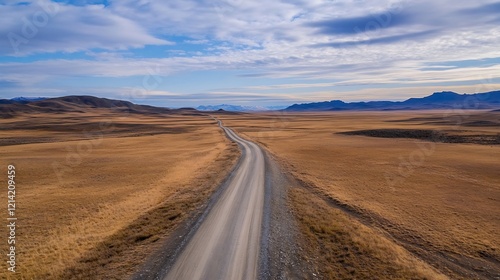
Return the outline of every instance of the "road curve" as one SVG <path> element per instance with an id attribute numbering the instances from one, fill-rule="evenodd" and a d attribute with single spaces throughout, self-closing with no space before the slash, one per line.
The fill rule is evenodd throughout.
<path id="1" fill-rule="evenodd" d="M 242 150 L 242 158 L 239 166 L 228 181 L 228 186 L 221 195 L 176 260 L 164 279 L 169 280 L 225 279 L 235 280 L 240 279 L 257 279 L 261 232 L 264 202 L 264 190 L 265 164 L 264 155 L 259 146 L 238 136 L 234 131 L 225 127 L 218 121 L 219 125 L 225 132 L 229 138 L 239 144 Z"/>

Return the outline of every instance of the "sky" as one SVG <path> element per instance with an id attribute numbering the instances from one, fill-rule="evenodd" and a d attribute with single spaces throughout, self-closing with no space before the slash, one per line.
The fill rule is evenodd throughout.
<path id="1" fill-rule="evenodd" d="M 500 89 L 500 2 L 487 0 L 466 1 L 462 0 L 284 0 L 167 0 L 84 0 L 34 1 L 0 0 L 0 98 L 79 95 L 88 95 L 127 100 L 137 103 L 169 107 L 227 104 L 254 106 L 271 106 L 340 99 L 345 101 L 398 100 L 429 95 L 434 92 L 448 90 L 463 93 L 485 92 Z"/>

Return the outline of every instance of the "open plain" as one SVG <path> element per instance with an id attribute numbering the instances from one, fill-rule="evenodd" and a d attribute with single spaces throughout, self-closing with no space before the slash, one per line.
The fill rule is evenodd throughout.
<path id="1" fill-rule="evenodd" d="M 143 265 L 145 259 L 158 249 L 163 241 L 179 224 L 188 219 L 195 210 L 203 206 L 216 188 L 228 174 L 238 158 L 238 148 L 227 139 L 214 120 L 208 117 L 195 114 L 172 114 L 149 115 L 116 113 L 102 109 L 88 109 L 87 113 L 43 114 L 21 114 L 15 117 L 1 120 L 0 139 L 0 155 L 3 161 L 16 166 L 18 228 L 17 229 L 18 266 L 15 274 L 8 274 L 4 263 L 0 278 L 15 279 L 127 279 Z M 2 227 L 2 236 L 6 236 L 6 227 Z M 1 247 L 4 252 L 6 243 L 2 242 Z"/>
<path id="2" fill-rule="evenodd" d="M 265 197 L 253 199 L 264 207 L 260 247 L 258 272 L 261 278 L 271 277 L 315 279 L 493 279 L 500 276 L 500 248 L 497 241 L 500 228 L 500 178 L 498 174 L 499 158 L 500 112 L 480 111 L 394 111 L 388 112 L 268 113 L 242 114 L 219 112 L 211 114 L 243 138 L 260 144 L 265 153 Z M 19 260 L 18 272 L 9 279 L 153 279 L 168 267 L 163 260 L 155 263 L 157 256 L 171 255 L 170 264 L 180 257 L 166 250 L 165 243 L 191 239 L 188 235 L 170 238 L 198 220 L 201 211 L 225 196 L 223 191 L 215 201 L 212 196 L 231 174 L 241 153 L 210 116 L 189 110 L 163 114 L 123 114 L 104 109 L 87 110 L 87 112 L 22 114 L 1 120 L 0 145 L 2 159 L 16 166 Z M 231 211 L 233 215 L 246 213 L 242 211 Z M 195 254 L 186 263 L 201 255 Z"/>
<path id="3" fill-rule="evenodd" d="M 493 279 L 500 276 L 500 248 L 498 242 L 500 227 L 500 174 L 500 147 L 498 141 L 500 130 L 500 113 L 484 111 L 395 111 L 381 112 L 279 113 L 221 116 L 225 124 L 244 136 L 263 145 L 299 183 L 289 191 L 289 199 L 302 231 L 305 251 L 303 260 L 314 265 L 323 279 L 447 279 Z"/>

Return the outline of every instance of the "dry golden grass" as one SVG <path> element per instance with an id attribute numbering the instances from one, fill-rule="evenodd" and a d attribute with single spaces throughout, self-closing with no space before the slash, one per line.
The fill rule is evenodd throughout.
<path id="1" fill-rule="evenodd" d="M 500 247 L 498 241 L 500 229 L 500 177 L 498 168 L 500 164 L 500 146 L 496 145 L 436 143 L 412 139 L 386 138 L 341 135 L 336 133 L 355 130 L 393 128 L 400 129 L 435 129 L 453 134 L 494 136 L 500 133 L 499 112 L 450 112 L 428 111 L 424 112 L 351 112 L 222 116 L 226 125 L 261 143 L 280 159 L 293 175 L 300 180 L 332 208 L 341 209 L 343 213 L 371 227 L 379 236 L 393 241 L 392 247 L 381 241 L 386 253 L 392 250 L 392 254 L 403 256 L 399 245 L 453 278 L 491 278 L 500 274 Z M 313 222 L 301 216 L 308 215 L 314 221 L 314 214 L 323 218 L 316 220 L 319 227 L 333 224 L 352 234 L 366 237 L 366 233 L 351 226 L 346 218 L 339 219 L 339 214 L 324 215 L 322 211 L 307 209 L 316 203 L 303 203 L 314 198 L 292 195 L 298 217 L 302 219 L 305 233 L 318 238 L 335 234 L 318 233 Z M 329 242 L 323 241 L 322 245 L 315 244 L 320 267 L 326 267 L 323 272 L 336 270 L 338 264 L 336 260 L 326 261 L 319 248 L 329 245 L 335 248 L 335 240 Z M 402 267 L 414 267 L 409 261 L 402 261 Z M 358 264 L 354 269 L 360 273 L 365 265 Z M 379 258 L 374 258 L 374 262 L 382 264 Z M 334 250 L 333 254 L 343 254 Z M 378 278 L 386 278 L 381 273 Z"/>
<path id="2" fill-rule="evenodd" d="M 237 147 L 228 141 L 212 119 L 207 117 L 178 115 L 151 117 L 135 115 L 123 116 L 95 112 L 87 114 L 27 116 L 1 121 L 0 138 L 11 140 L 0 143 L 2 162 L 15 164 L 17 172 L 18 264 L 16 276 L 6 274 L 6 267 L 0 273 L 0 278 L 11 277 L 15 279 L 123 279 L 131 275 L 144 260 L 157 247 L 156 242 L 167 236 L 177 224 L 187 218 L 192 211 L 204 203 L 232 167 L 238 155 Z M 15 145 L 17 139 L 23 139 L 22 143 L 30 144 Z"/>
<path id="3" fill-rule="evenodd" d="M 296 187 L 291 189 L 290 197 L 295 216 L 298 220 L 301 231 L 304 235 L 303 246 L 306 252 L 303 257 L 305 263 L 311 263 L 315 271 L 319 272 L 320 279 L 447 279 L 428 265 L 412 256 L 402 247 L 395 244 L 375 230 L 346 215 L 343 211 L 333 207 L 321 198 L 305 188 Z"/>

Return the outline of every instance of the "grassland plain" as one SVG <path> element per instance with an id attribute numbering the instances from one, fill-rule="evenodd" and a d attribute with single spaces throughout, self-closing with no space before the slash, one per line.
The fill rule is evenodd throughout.
<path id="1" fill-rule="evenodd" d="M 289 114 L 278 113 L 231 116 L 221 116 L 225 124 L 247 137 L 264 145 L 300 183 L 301 187 L 291 188 L 290 199 L 304 236 L 308 253 L 305 257 L 315 263 L 322 278 L 355 279 L 432 279 L 449 277 L 455 279 L 493 279 L 500 274 L 500 248 L 497 241 L 500 230 L 500 177 L 498 170 L 500 155 L 500 146 L 469 143 L 446 143 L 407 138 L 390 138 L 340 134 L 346 132 L 366 130 L 431 130 L 449 135 L 462 135 L 485 136 L 488 140 L 499 136 L 500 130 L 499 112 L 472 111 L 451 112 L 436 111 L 400 112 L 344 112 Z"/>
<path id="2" fill-rule="evenodd" d="M 0 168 L 5 171 L 7 164 L 14 164 L 17 170 L 18 258 L 17 274 L 7 274 L 6 262 L 2 262 L 1 279 L 125 279 L 133 274 L 146 258 L 177 225 L 189 217 L 193 210 L 201 207 L 234 165 L 239 153 L 237 147 L 228 140 L 212 119 L 203 116 L 173 115 L 146 116 L 113 114 L 108 111 L 95 109 L 89 113 L 24 115 L 0 121 L 0 157 L 4 165 Z M 1 242 L 0 247 L 4 252 L 8 242 Z M 7 236 L 6 228 L 2 227 L 2 236 Z"/>

